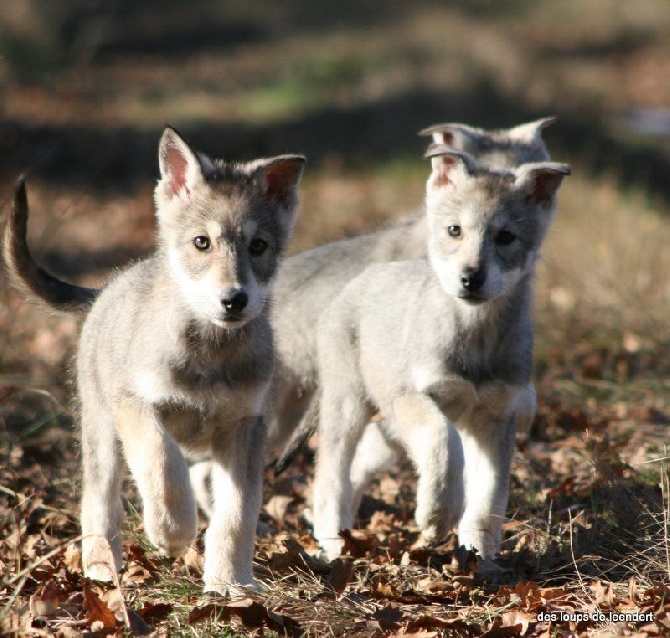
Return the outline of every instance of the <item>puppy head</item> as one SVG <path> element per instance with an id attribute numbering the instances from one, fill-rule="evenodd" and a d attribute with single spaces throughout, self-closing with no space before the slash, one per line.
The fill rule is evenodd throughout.
<path id="1" fill-rule="evenodd" d="M 486 130 L 459 123 L 446 123 L 434 125 L 420 131 L 420 135 L 431 136 L 434 144 L 447 145 L 456 150 L 465 152 L 476 158 L 479 164 L 495 168 L 513 168 L 524 163 L 548 161 L 550 157 L 542 137 L 542 131 L 556 121 L 556 117 L 547 117 L 506 129 Z"/>
<path id="2" fill-rule="evenodd" d="M 302 156 L 288 155 L 245 163 L 229 163 L 194 152 L 172 128 L 166 128 L 159 146 L 160 179 L 155 190 L 156 210 L 159 228 L 159 250 L 165 254 L 172 275 L 178 283 L 184 300 L 197 319 L 228 329 L 238 328 L 259 315 L 265 307 L 273 279 L 293 229 L 298 202 L 297 190 L 305 161 Z"/>
<path id="3" fill-rule="evenodd" d="M 546 162 L 526 164 L 516 168 L 499 170 L 484 166 L 469 155 L 442 145 L 432 146 L 426 155 L 432 162 L 432 172 L 428 180 L 426 201 L 429 226 L 428 250 L 429 258 L 445 292 L 473 306 L 505 296 L 525 276 L 531 272 L 555 211 L 557 190 L 564 176 L 570 173 L 568 165 Z"/>

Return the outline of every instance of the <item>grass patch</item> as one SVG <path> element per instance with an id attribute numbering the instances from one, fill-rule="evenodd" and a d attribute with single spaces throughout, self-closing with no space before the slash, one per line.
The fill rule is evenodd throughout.
<path id="1" fill-rule="evenodd" d="M 351 90 L 365 75 L 365 61 L 340 51 L 329 58 L 324 53 L 312 57 L 297 66 L 297 70 L 289 72 L 288 76 L 272 84 L 238 95 L 236 99 L 238 114 L 253 120 L 274 120 L 306 113 L 337 102 L 338 93 Z"/>

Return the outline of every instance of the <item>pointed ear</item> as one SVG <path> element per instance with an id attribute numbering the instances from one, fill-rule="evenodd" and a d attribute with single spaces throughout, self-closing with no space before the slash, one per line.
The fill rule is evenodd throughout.
<path id="1" fill-rule="evenodd" d="M 558 118 L 554 116 L 549 116 L 535 121 L 519 125 L 508 130 L 510 139 L 521 142 L 528 143 L 538 142 L 542 141 L 542 131 L 549 126 L 556 122 Z"/>
<path id="2" fill-rule="evenodd" d="M 291 207 L 295 201 L 296 191 L 304 169 L 305 157 L 298 155 L 283 155 L 264 161 L 256 170 L 256 174 L 262 189 L 265 198 L 278 203 L 285 207 Z"/>
<path id="3" fill-rule="evenodd" d="M 551 201 L 561 183 L 564 176 L 571 174 L 570 167 L 566 164 L 550 162 L 531 164 L 522 165 L 516 172 L 516 181 L 517 187 L 525 192 L 527 200 L 535 201 L 539 203 L 547 203 Z"/>
<path id="4" fill-rule="evenodd" d="M 462 170 L 471 175 L 476 174 L 478 167 L 476 160 L 471 156 L 466 153 L 457 150 L 445 145 L 431 145 L 423 157 L 431 158 L 432 168 L 432 172 L 428 182 L 431 187 L 444 186 L 452 182 L 456 171 Z"/>
<path id="5" fill-rule="evenodd" d="M 166 127 L 159 143 L 159 166 L 162 184 L 169 197 L 177 196 L 188 199 L 195 188 L 204 183 L 206 176 L 215 170 L 213 163 L 204 155 L 194 152 L 178 133 L 172 127 Z"/>
<path id="6" fill-rule="evenodd" d="M 468 151 L 472 146 L 476 138 L 480 133 L 475 129 L 464 124 L 452 123 L 435 124 L 422 130 L 418 134 L 424 136 L 431 135 L 433 143 L 438 144 L 446 145 L 458 150 Z"/>

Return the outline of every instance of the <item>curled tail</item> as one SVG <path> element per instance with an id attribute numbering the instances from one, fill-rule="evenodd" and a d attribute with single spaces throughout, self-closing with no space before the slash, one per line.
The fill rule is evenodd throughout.
<path id="1" fill-rule="evenodd" d="M 25 183 L 25 179 L 22 175 L 17 182 L 13 207 L 9 214 L 5 230 L 3 251 L 5 264 L 11 283 L 28 300 L 40 302 L 59 312 L 74 312 L 88 309 L 100 292 L 98 289 L 84 287 L 61 281 L 38 266 L 31 255 L 27 242 L 27 234 L 28 206 Z"/>
<path id="2" fill-rule="evenodd" d="M 318 426 L 321 398 L 321 392 L 317 389 L 312 398 L 306 412 L 281 452 L 275 464 L 275 477 L 284 472 L 292 463 L 297 455 L 316 431 Z"/>

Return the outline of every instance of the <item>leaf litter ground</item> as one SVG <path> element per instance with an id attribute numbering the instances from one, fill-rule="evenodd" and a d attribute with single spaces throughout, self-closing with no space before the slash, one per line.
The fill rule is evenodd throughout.
<path id="1" fill-rule="evenodd" d="M 308 505 L 314 454 L 307 449 L 284 476 L 266 475 L 266 496 L 255 557 L 257 577 L 267 586 L 264 593 L 233 601 L 206 597 L 200 593 L 204 520 L 197 540 L 184 557 L 173 561 L 160 556 L 144 539 L 137 495 L 129 482 L 124 547 L 125 567 L 115 583 L 100 584 L 82 577 L 77 539 L 78 453 L 71 412 L 59 396 L 8 388 L 0 404 L 6 427 L 0 435 L 0 451 L 5 462 L 0 470 L 0 624 L 6 635 L 155 635 L 422 636 L 546 636 L 601 635 L 660 636 L 670 633 L 670 578 L 667 459 L 663 461 L 663 436 L 654 434 L 668 423 L 665 412 L 646 409 L 643 400 L 634 409 L 648 421 L 633 420 L 613 408 L 600 407 L 556 390 L 565 380 L 550 378 L 539 384 L 541 410 L 530 442 L 520 445 L 515 458 L 504 550 L 497 562 L 503 569 L 494 583 L 480 579 L 474 554 L 458 550 L 453 536 L 440 545 L 422 546 L 412 517 L 415 477 L 408 463 L 376 479 L 362 505 L 359 528 L 344 532 L 345 556 L 329 564 L 322 562 L 303 515 Z M 582 374 L 574 383 L 588 392 L 589 379 Z"/>

